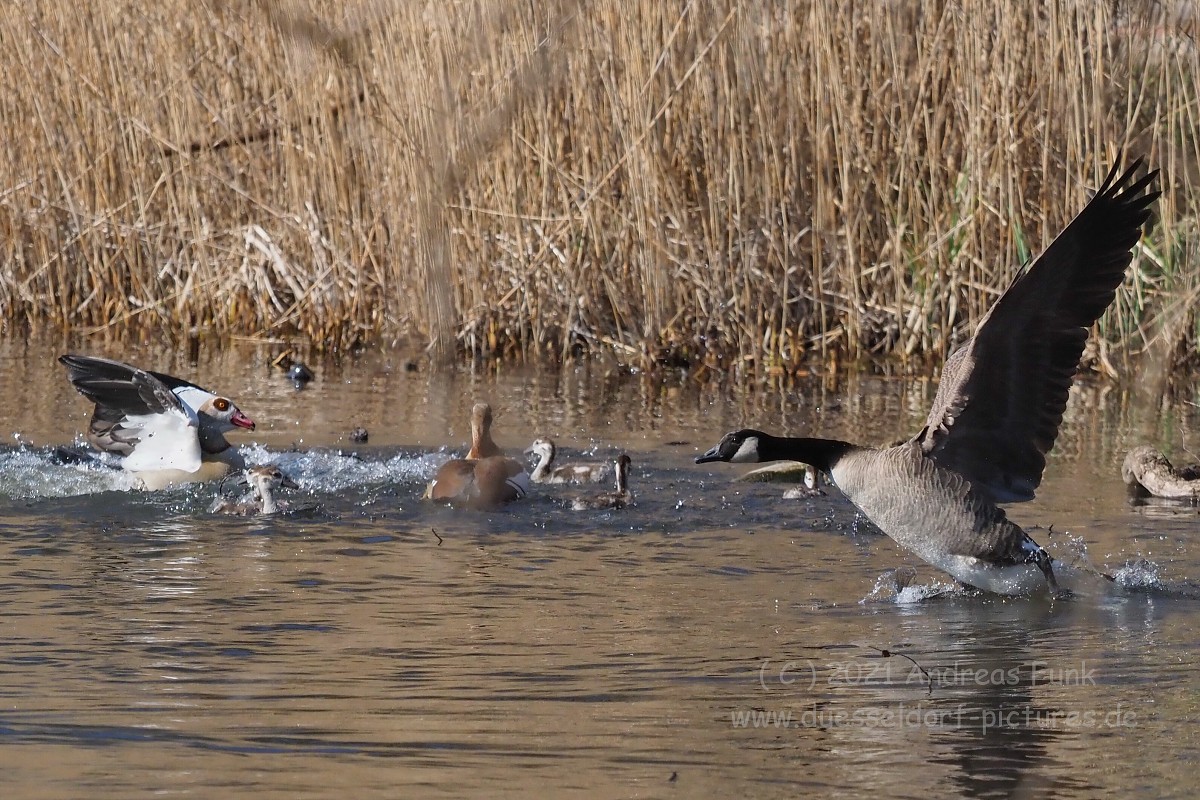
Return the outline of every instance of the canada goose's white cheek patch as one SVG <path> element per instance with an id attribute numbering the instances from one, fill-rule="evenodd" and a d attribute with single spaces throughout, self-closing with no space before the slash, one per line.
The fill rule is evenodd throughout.
<path id="1" fill-rule="evenodd" d="M 755 463 L 759 462 L 758 449 L 759 442 L 757 437 L 750 437 L 743 441 L 739 448 L 729 460 L 730 463 Z"/>

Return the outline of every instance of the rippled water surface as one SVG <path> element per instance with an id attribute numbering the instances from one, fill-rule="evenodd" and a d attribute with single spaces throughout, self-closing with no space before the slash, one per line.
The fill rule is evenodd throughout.
<path id="1" fill-rule="evenodd" d="M 311 364 L 319 378 L 299 393 L 270 364 L 272 349 L 248 344 L 184 354 L 38 341 L 0 345 L 0 434 L 13 436 L 0 452 L 0 758 L 5 798 L 254 797 L 794 797 L 845 791 L 889 797 L 1067 797 L 1192 796 L 1199 753 L 1200 550 L 1195 509 L 1130 508 L 1117 469 L 1127 446 L 1145 440 L 1179 451 L 1197 443 L 1194 397 L 1179 398 L 1166 409 L 1112 385 L 1079 387 L 1037 500 L 1009 512 L 1060 556 L 1084 557 L 1118 577 L 1120 591 L 1059 601 L 969 596 L 877 534 L 836 494 L 785 502 L 780 485 L 737 483 L 740 467 L 691 463 L 727 429 L 744 425 L 883 443 L 909 435 L 920 426 L 934 383 L 874 377 L 740 391 L 675 375 L 652 378 L 595 365 L 565 372 L 504 368 L 442 374 L 393 354 Z M 229 393 L 260 426 L 238 440 L 251 461 L 277 460 L 303 487 L 288 497 L 307 512 L 262 520 L 209 515 L 218 486 L 143 494 L 115 470 L 53 463 L 52 447 L 76 442 L 90 411 L 53 359 L 66 348 L 125 358 Z M 632 455 L 636 506 L 620 512 L 569 512 L 570 487 L 540 490 L 525 504 L 490 514 L 428 507 L 418 498 L 437 464 L 465 447 L 469 406 L 479 399 L 494 404 L 497 441 L 515 454 L 540 434 L 556 439 L 567 457 Z M 914 566 L 917 577 L 898 596 L 890 572 Z M 370 431 L 369 445 L 347 441 L 355 425 Z"/>

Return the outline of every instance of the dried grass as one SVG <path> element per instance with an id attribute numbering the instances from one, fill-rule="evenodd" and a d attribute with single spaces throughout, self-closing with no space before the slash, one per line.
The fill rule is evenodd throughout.
<path id="1" fill-rule="evenodd" d="M 1165 172 L 1161 216 L 1112 312 L 1101 323 L 1105 343 L 1131 349 L 1159 340 L 1171 354 L 1196 342 L 1197 193 L 1200 52 L 1192 3 L 885 3 L 864 9 L 831 0 L 783 3 L 772 0 L 406 3 L 261 0 L 213 3 L 35 0 L 0 5 L 0 118 L 8 135 L 0 164 L 0 311 L 7 320 L 139 335 L 304 335 L 326 348 L 413 335 L 429 341 L 440 360 L 461 353 L 532 357 L 611 348 L 630 357 L 788 370 L 815 356 L 843 359 L 878 353 L 938 358 L 964 334 L 1027 258 L 1060 230 L 1121 151 L 1145 155 Z"/>

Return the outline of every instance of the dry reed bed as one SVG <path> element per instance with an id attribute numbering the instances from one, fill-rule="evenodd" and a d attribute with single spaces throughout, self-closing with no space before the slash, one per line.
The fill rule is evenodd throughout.
<path id="1" fill-rule="evenodd" d="M 938 357 L 974 322 L 1023 261 L 1068 221 L 1121 149 L 1145 155 L 1167 175 L 1161 218 L 1116 306 L 1101 325 L 1107 343 L 1139 346 L 1156 336 L 1173 348 L 1194 342 L 1199 65 L 1190 4 L 1113 5 L 1100 2 L 884 3 L 863 11 L 835 0 L 670 2 L 651 0 L 420 3 L 159 2 L 34 0 L 0 5 L 0 114 L 7 144 L 0 156 L 0 309 L 7 320 L 135 333 L 305 335 L 328 347 L 406 335 L 428 337 L 438 355 L 559 353 L 602 346 L 631 354 L 787 366 L 817 354 L 853 358 L 869 352 Z"/>

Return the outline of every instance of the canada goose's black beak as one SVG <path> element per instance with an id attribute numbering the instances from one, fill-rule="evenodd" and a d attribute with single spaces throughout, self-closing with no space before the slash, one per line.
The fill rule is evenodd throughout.
<path id="1" fill-rule="evenodd" d="M 695 459 L 695 463 L 699 464 L 717 461 L 724 461 L 720 451 L 722 446 L 718 444 L 703 454 Z"/>

